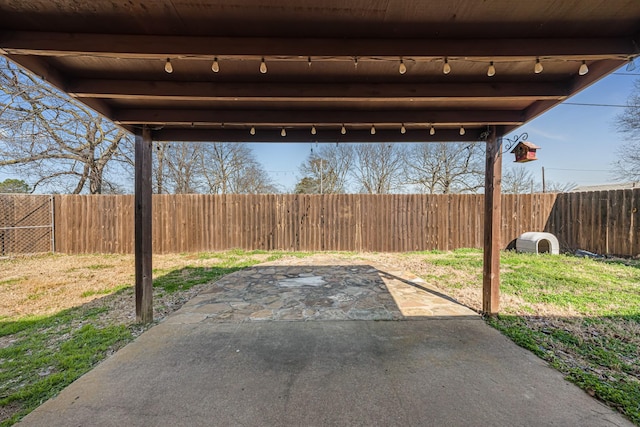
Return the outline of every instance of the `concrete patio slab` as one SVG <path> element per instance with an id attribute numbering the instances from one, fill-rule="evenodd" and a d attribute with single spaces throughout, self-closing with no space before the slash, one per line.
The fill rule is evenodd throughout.
<path id="1" fill-rule="evenodd" d="M 502 426 L 626 426 L 631 424 L 613 411 L 563 379 L 561 375 L 529 352 L 518 347 L 480 320 L 440 319 L 419 321 L 369 321 L 198 323 L 165 322 L 153 328 L 26 417 L 22 424 L 32 426 L 379 426 L 456 426 L 479 425 Z"/>
<path id="2" fill-rule="evenodd" d="M 26 426 L 449 426 L 485 425 L 496 426 L 631 426 L 629 421 L 563 379 L 562 375 L 485 324 L 478 315 L 411 274 L 368 265 L 325 265 L 259 266 L 228 275 L 174 313 L 61 392 L 59 396 L 43 404 L 21 422 Z"/>

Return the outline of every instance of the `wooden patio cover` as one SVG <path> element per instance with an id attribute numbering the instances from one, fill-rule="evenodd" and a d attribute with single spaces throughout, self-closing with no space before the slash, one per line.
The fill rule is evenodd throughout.
<path id="1" fill-rule="evenodd" d="M 491 314 L 498 311 L 501 137 L 640 55 L 640 3 L 636 0 L 465 0 L 431 1 L 409 0 L 88 0 L 0 0 L 0 53 L 137 135 L 136 230 L 137 314 L 142 321 L 151 319 L 150 150 L 152 140 L 195 141 L 291 142 L 487 141 L 487 173 L 485 230 L 484 309 Z"/>

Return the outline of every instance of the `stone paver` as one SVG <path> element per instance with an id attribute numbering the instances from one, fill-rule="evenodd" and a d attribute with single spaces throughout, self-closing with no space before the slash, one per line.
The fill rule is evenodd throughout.
<path id="1" fill-rule="evenodd" d="M 219 322 L 357 320 L 401 320 L 425 317 L 478 316 L 475 312 L 440 293 L 437 289 L 411 273 L 394 270 L 385 266 L 374 266 L 367 264 L 345 264 L 345 260 L 327 259 L 320 265 L 314 260 L 313 266 L 307 259 L 289 260 L 287 265 L 264 264 L 237 272 L 224 277 L 188 303 L 173 317 L 172 322 Z"/>

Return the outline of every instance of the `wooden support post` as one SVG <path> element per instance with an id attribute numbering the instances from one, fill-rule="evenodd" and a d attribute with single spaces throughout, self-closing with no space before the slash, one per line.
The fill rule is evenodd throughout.
<path id="1" fill-rule="evenodd" d="M 502 150 L 502 134 L 498 135 L 496 127 L 492 127 L 490 136 L 486 143 L 485 193 L 484 236 L 483 283 L 483 313 L 490 315 L 498 314 L 499 309 L 500 262 L 501 222 L 501 204 Z"/>
<path id="2" fill-rule="evenodd" d="M 135 273 L 136 317 L 138 322 L 147 323 L 153 321 L 152 274 L 152 187 L 151 183 L 152 169 L 152 142 L 150 129 L 145 126 L 135 137 L 135 209 L 134 213 L 135 235 Z"/>

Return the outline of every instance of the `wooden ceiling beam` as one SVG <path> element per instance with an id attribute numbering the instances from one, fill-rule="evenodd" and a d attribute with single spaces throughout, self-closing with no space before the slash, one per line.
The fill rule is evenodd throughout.
<path id="1" fill-rule="evenodd" d="M 436 100 L 449 99 L 453 100 L 506 99 L 563 99 L 570 93 L 564 84 L 540 82 L 506 83 L 386 83 L 378 84 L 356 83 L 233 83 L 118 80 L 105 80 L 85 79 L 71 82 L 67 85 L 68 94 L 80 98 L 143 99 L 159 99 L 191 101 L 204 100 L 243 100 L 250 101 L 271 100 L 294 101 L 307 100 L 326 101 L 343 99 L 356 100 Z"/>
<path id="2" fill-rule="evenodd" d="M 87 55 L 143 59 L 162 59 L 168 57 L 206 57 L 231 55 L 264 56 L 354 56 L 412 56 L 440 58 L 445 56 L 462 58 L 475 57 L 580 57 L 585 59 L 631 55 L 637 53 L 633 37 L 573 38 L 527 38 L 417 39 L 379 38 L 375 39 L 353 38 L 268 38 L 245 37 L 237 38 L 110 34 L 22 31 L 7 31 L 0 32 L 0 49 L 8 54 L 46 56 Z"/>
<path id="3" fill-rule="evenodd" d="M 522 112 L 512 110 L 457 110 L 453 111 L 403 110 L 377 110 L 367 111 L 345 110 L 193 110 L 123 109 L 114 111 L 112 120 L 122 125 L 137 125 L 141 124 L 158 125 L 179 125 L 188 126 L 193 123 L 204 125 L 213 125 L 222 123 L 276 126 L 277 125 L 309 125 L 363 123 L 390 124 L 398 123 L 411 124 L 432 124 L 436 125 L 456 123 L 475 124 L 488 124 L 519 125 L 523 124 Z"/>
<path id="4" fill-rule="evenodd" d="M 467 129 L 465 135 L 460 135 L 458 129 L 441 129 L 431 136 L 428 130 L 408 130 L 405 134 L 401 134 L 398 130 L 378 129 L 375 135 L 371 135 L 370 130 L 350 130 L 344 136 L 338 130 L 318 129 L 316 135 L 312 135 L 308 129 L 287 129 L 285 137 L 281 136 L 281 129 L 261 129 L 254 135 L 250 135 L 247 129 L 200 129 L 196 128 L 180 129 L 165 128 L 153 131 L 152 138 L 156 141 L 226 142 L 236 142 L 259 143 L 263 142 L 292 143 L 306 142 L 345 143 L 351 142 L 358 143 L 424 142 L 472 142 L 484 140 L 486 129 L 482 128 Z"/>

